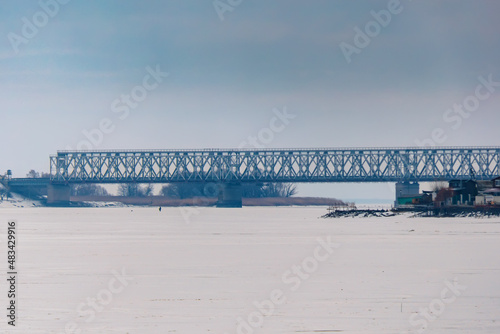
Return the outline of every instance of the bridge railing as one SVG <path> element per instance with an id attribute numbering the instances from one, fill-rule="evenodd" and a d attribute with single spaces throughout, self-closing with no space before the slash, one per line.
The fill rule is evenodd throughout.
<path id="1" fill-rule="evenodd" d="M 230 153 L 249 152 L 255 153 L 262 152 L 323 152 L 346 151 L 451 151 L 478 150 L 482 151 L 487 150 L 497 150 L 500 148 L 496 146 L 483 146 L 473 147 L 467 146 L 445 147 L 436 146 L 434 147 L 420 147 L 416 146 L 414 147 L 336 147 L 297 148 L 220 148 L 186 149 L 138 149 L 102 150 L 58 150 L 57 154 L 102 154 L 115 153 L 119 154 L 126 153 L 193 153 L 216 152 Z"/>

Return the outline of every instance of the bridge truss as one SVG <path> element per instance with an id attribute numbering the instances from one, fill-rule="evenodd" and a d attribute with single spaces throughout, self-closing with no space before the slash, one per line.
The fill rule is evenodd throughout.
<path id="1" fill-rule="evenodd" d="M 258 182 L 387 182 L 413 181 L 417 182 L 474 178 L 480 180 L 492 179 L 500 174 L 500 147 L 434 147 L 430 148 L 388 148 L 326 149 L 210 150 L 108 151 L 60 151 L 50 158 L 51 174 L 51 184 L 84 183 L 132 183 L 211 182 L 233 183 Z"/>

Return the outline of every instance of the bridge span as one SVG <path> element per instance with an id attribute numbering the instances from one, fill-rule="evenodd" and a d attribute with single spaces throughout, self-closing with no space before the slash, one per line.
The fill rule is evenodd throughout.
<path id="1" fill-rule="evenodd" d="M 437 148 L 370 148 L 348 149 L 295 149 L 265 150 L 179 150 L 145 151 L 60 151 L 50 158 L 51 183 L 125 183 L 134 182 L 157 183 L 186 182 L 373 182 L 392 182 L 409 181 L 416 182 L 470 178 L 489 179 L 500 174 L 500 147 L 481 147 Z"/>
<path id="2" fill-rule="evenodd" d="M 467 179 L 488 180 L 500 175 L 500 147 L 434 147 L 414 148 L 331 148 L 309 149 L 267 149 L 245 150 L 236 149 L 113 151 L 60 151 L 55 155 L 50 157 L 50 183 L 53 188 L 65 189 L 69 184 L 88 183 L 167 183 L 184 182 L 215 183 L 223 185 L 222 200 L 226 197 L 241 203 L 241 192 L 237 190 L 242 183 L 263 182 L 287 182 L 300 183 L 329 182 L 411 182 L 442 181 L 457 179 Z"/>
<path id="3" fill-rule="evenodd" d="M 14 189 L 26 189 L 39 188 L 41 193 L 47 193 L 48 203 L 59 204 L 69 203 L 71 184 L 96 183 L 104 184 L 117 183 L 216 183 L 220 190 L 219 199 L 220 205 L 237 206 L 241 205 L 241 185 L 245 183 L 287 182 L 296 183 L 339 182 L 393 182 L 418 185 L 418 182 L 447 181 L 454 179 L 464 180 L 468 179 L 489 180 L 500 175 L 500 147 L 439 147 L 409 148 L 329 148 L 307 149 L 260 149 L 252 150 L 230 149 L 178 150 L 65 151 L 60 151 L 50 157 L 50 178 L 26 178 L 2 180 L 4 184 Z"/>

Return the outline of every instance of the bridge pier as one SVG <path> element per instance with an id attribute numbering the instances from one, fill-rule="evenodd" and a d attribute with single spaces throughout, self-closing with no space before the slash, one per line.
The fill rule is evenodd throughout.
<path id="1" fill-rule="evenodd" d="M 223 183 L 220 188 L 218 198 L 217 207 L 232 208 L 242 208 L 242 185 L 239 183 Z"/>
<path id="2" fill-rule="evenodd" d="M 71 187 L 68 185 L 57 185 L 49 184 L 47 190 L 47 204 L 61 206 L 68 206 L 70 202 L 70 193 Z"/>

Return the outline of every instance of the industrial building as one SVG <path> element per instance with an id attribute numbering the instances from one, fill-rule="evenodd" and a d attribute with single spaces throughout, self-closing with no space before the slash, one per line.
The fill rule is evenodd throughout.
<path id="1" fill-rule="evenodd" d="M 476 197 L 475 204 L 478 205 L 484 206 L 485 205 L 500 205 L 500 177 L 497 177 L 490 182 L 490 187 L 480 192 Z"/>

